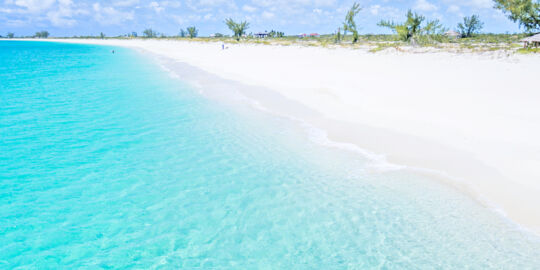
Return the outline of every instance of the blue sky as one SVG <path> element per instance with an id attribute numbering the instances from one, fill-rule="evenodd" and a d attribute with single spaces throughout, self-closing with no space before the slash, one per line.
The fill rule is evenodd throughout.
<path id="1" fill-rule="evenodd" d="M 354 1 L 342 0 L 167 0 L 54 0 L 0 0 L 0 35 L 10 32 L 20 35 L 29 35 L 41 30 L 47 30 L 54 36 L 88 35 L 103 32 L 110 36 L 128 33 L 133 31 L 140 32 L 149 27 L 169 35 L 177 34 L 180 29 L 193 25 L 200 29 L 200 35 L 207 35 L 218 32 L 229 33 L 223 22 L 225 18 L 231 17 L 240 20 L 247 20 L 252 24 L 248 32 L 255 32 L 274 29 L 290 34 L 319 32 L 324 33 L 334 32 L 343 20 L 346 12 Z M 361 33 L 388 33 L 385 29 L 379 27 L 375 24 L 382 19 L 402 20 L 408 8 L 423 14 L 430 19 L 439 19 L 449 28 L 453 29 L 463 16 L 475 14 L 479 14 L 485 25 L 483 32 L 521 32 L 517 24 L 510 21 L 499 11 L 494 9 L 492 0 L 358 0 L 363 9 L 357 18 Z"/>

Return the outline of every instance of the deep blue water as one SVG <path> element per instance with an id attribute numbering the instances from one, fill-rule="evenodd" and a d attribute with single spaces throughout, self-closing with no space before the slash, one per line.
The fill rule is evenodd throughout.
<path id="1" fill-rule="evenodd" d="M 102 46 L 33 42 L 0 41 L 0 269 L 130 269 L 193 269 L 540 269 L 540 243 L 493 212 L 452 188 L 404 170 L 369 171 L 368 161 L 358 155 L 317 145 L 309 140 L 304 129 L 295 123 L 259 112 L 244 104 L 227 104 L 203 96 L 180 80 L 173 78 L 150 59 L 132 50 Z"/>

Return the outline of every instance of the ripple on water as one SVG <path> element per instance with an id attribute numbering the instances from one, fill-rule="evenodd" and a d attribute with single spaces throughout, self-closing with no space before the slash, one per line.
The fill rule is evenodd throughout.
<path id="1" fill-rule="evenodd" d="M 175 78 L 171 78 L 154 63 L 130 50 L 117 48 L 113 57 L 108 47 L 31 42 L 0 42 L 0 239 L 0 268 L 178 268 L 359 269 L 374 268 L 397 269 L 534 269 L 540 266 L 540 244 L 522 231 L 516 230 L 497 215 L 463 195 L 424 177 L 399 169 L 375 171 L 364 169 L 371 163 L 358 154 L 324 147 L 308 140 L 305 130 L 295 123 L 256 111 L 239 103 L 232 108 L 203 97 Z"/>

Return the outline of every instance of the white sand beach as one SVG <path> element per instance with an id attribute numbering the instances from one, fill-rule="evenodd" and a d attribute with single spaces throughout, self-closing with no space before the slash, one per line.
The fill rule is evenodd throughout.
<path id="1" fill-rule="evenodd" d="M 478 54 L 426 53 L 403 53 L 389 52 L 371 53 L 361 50 L 287 46 L 253 45 L 227 45 L 228 49 L 222 51 L 220 43 L 204 43 L 160 40 L 59 40 L 58 41 L 113 45 L 137 48 L 190 65 L 217 76 L 251 86 L 264 87 L 286 98 L 294 104 L 301 104 L 320 115 L 307 117 L 305 121 L 328 132 L 328 138 L 337 142 L 354 144 L 367 151 L 385 156 L 388 162 L 446 176 L 455 184 L 490 206 L 498 208 L 512 220 L 535 232 L 540 234 L 540 87 L 537 81 L 540 68 L 540 57 L 536 55 L 516 55 L 498 58 L 497 53 Z M 260 100 L 261 104 L 278 113 L 302 117 L 301 113 L 292 112 L 290 103 L 272 102 L 263 95 L 254 93 L 249 97 Z"/>

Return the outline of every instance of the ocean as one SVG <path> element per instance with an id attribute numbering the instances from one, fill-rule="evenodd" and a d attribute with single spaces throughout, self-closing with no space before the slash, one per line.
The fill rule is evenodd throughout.
<path id="1" fill-rule="evenodd" d="M 183 78 L 173 76 L 148 55 L 127 48 L 46 42 L 0 41 L 0 269 L 389 269 L 540 269 L 540 240 L 451 186 L 403 169 L 373 169 L 373 161 L 355 152 L 330 147 L 310 138 L 312 131 L 296 122 L 261 111 L 241 99 L 227 102 L 205 96 Z"/>

